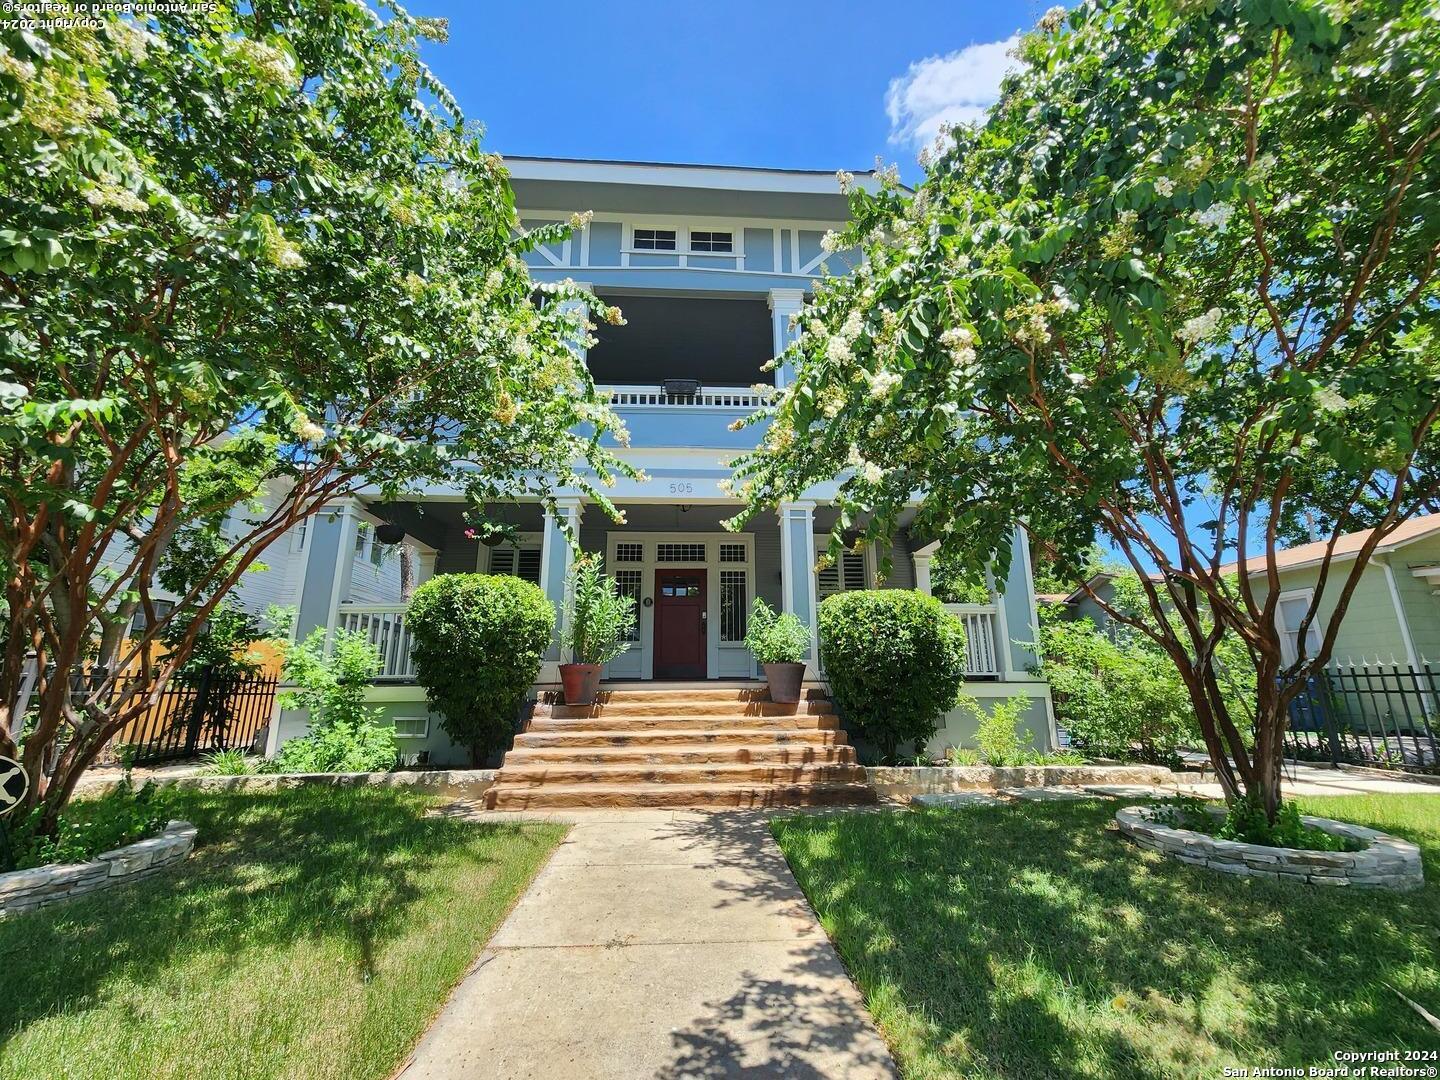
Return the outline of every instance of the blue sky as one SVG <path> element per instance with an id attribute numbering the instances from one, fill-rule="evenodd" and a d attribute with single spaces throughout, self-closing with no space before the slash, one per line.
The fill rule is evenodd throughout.
<path id="1" fill-rule="evenodd" d="M 877 154 L 900 164 L 907 179 L 916 179 L 915 153 L 942 117 L 971 118 L 991 100 L 1006 62 L 1004 42 L 1019 28 L 1032 26 L 1043 9 L 1039 4 L 863 3 L 800 4 L 778 0 L 709 0 L 493 3 L 482 0 L 409 0 L 412 14 L 449 18 L 450 42 L 425 45 L 424 58 L 455 95 L 468 116 L 486 123 L 486 148 L 503 154 L 737 164 L 794 168 L 869 168 Z"/>

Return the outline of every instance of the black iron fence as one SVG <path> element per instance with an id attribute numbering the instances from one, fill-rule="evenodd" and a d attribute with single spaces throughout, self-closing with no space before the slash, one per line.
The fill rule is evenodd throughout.
<path id="1" fill-rule="evenodd" d="M 1437 750 L 1437 730 L 1440 726 L 1440 671 L 1428 663 L 1416 667 L 1397 665 L 1339 665 L 1326 669 L 1324 676 L 1312 677 L 1290 706 L 1286 748 L 1289 755 L 1298 759 L 1436 773 L 1440 773 L 1440 754 Z"/>

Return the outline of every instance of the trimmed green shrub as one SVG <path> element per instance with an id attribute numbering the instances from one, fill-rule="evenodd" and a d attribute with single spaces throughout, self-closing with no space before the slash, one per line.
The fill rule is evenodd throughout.
<path id="1" fill-rule="evenodd" d="M 598 557 L 586 554 L 576 561 L 568 584 L 570 615 L 564 636 L 566 646 L 576 664 L 606 664 L 630 648 L 629 636 L 636 626 L 635 599 L 619 592 L 616 581 L 602 572 Z"/>
<path id="2" fill-rule="evenodd" d="M 472 765 L 481 766 L 492 754 L 509 746 L 522 702 L 536 678 L 554 631 L 555 609 L 540 588 L 517 577 L 445 573 L 416 588 L 405 617 L 412 636 L 417 681 L 426 688 L 429 705 L 440 715 L 442 728 L 455 743 L 469 748 Z"/>
<path id="3" fill-rule="evenodd" d="M 809 657 L 811 640 L 809 630 L 797 616 L 788 612 L 778 615 L 758 596 L 754 601 L 748 622 L 745 644 L 758 663 L 765 664 L 805 662 Z"/>
<path id="4" fill-rule="evenodd" d="M 9 844 L 0 848 L 0 871 L 35 868 L 52 864 L 87 862 L 96 855 L 158 834 L 169 817 L 157 798 L 158 790 L 152 781 L 136 789 L 128 772 L 117 785 L 99 797 L 75 799 L 62 812 L 55 837 L 43 836 L 38 830 L 43 812 L 43 807 L 34 807 L 23 820 L 10 822 Z"/>
<path id="5" fill-rule="evenodd" d="M 381 666 L 379 651 L 362 631 L 335 630 L 329 654 L 325 652 L 326 631 L 319 627 L 298 644 L 286 648 L 282 671 L 283 679 L 297 688 L 281 697 L 282 708 L 308 710 L 308 729 L 306 736 L 286 741 L 270 770 L 287 773 L 388 771 L 396 765 L 397 749 L 393 726 L 379 723 L 380 710 L 365 701 L 371 683 Z"/>
<path id="6" fill-rule="evenodd" d="M 911 743 L 921 752 L 937 730 L 937 719 L 954 705 L 963 682 L 965 645 L 963 625 L 934 598 L 911 590 L 869 590 L 840 593 L 827 598 L 819 605 L 819 634 L 821 658 L 834 700 L 846 716 L 877 747 L 886 763 L 894 760 L 900 744 Z"/>

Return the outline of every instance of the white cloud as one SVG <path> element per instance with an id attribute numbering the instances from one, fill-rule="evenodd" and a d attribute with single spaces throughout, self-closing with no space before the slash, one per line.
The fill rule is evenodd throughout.
<path id="1" fill-rule="evenodd" d="M 984 118 L 985 110 L 998 99 L 999 85 L 1006 74 L 1018 68 L 1018 61 L 1008 54 L 1018 45 L 1019 31 L 1004 40 L 974 44 L 944 56 L 934 56 L 912 63 L 904 75 L 891 80 L 886 97 L 886 108 L 891 124 L 890 142 L 918 146 L 930 143 L 937 136 L 941 124 L 973 123 Z"/>

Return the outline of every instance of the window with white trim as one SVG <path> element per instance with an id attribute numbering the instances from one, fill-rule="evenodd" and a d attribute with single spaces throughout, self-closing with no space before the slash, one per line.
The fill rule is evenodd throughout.
<path id="1" fill-rule="evenodd" d="M 613 576 L 619 593 L 634 600 L 637 606 L 637 616 L 628 634 L 622 639 L 631 642 L 638 642 L 640 638 L 639 627 L 638 606 L 640 601 L 643 572 L 637 569 L 621 569 L 614 572 Z"/>
<path id="2" fill-rule="evenodd" d="M 305 549 L 307 540 L 309 517 L 302 519 L 293 526 L 290 535 L 290 552 L 295 553 L 302 553 Z"/>
<path id="3" fill-rule="evenodd" d="M 634 250 L 677 251 L 677 231 L 673 229 L 634 228 L 632 238 Z"/>
<path id="4" fill-rule="evenodd" d="M 614 562 L 644 562 L 644 544 L 637 542 L 620 542 L 615 545 Z"/>
<path id="5" fill-rule="evenodd" d="M 1277 630 L 1280 636 L 1283 662 L 1287 665 L 1294 663 L 1298 655 L 1300 625 L 1312 602 L 1313 590 L 1304 590 L 1287 593 L 1282 593 L 1278 600 L 1276 611 Z M 1314 657 L 1321 643 L 1320 621 L 1317 615 L 1306 629 L 1305 648 L 1306 655 Z"/>
<path id="6" fill-rule="evenodd" d="M 748 552 L 747 545 L 743 543 L 726 543 L 722 542 L 719 546 L 719 561 L 723 563 L 744 563 L 748 561 Z"/>
<path id="7" fill-rule="evenodd" d="M 490 550 L 489 573 L 493 575 L 506 575 L 519 577 L 534 584 L 539 585 L 542 549 L 538 546 L 523 546 L 501 545 Z"/>
<path id="8" fill-rule="evenodd" d="M 656 548 L 656 562 L 670 563 L 675 562 L 704 562 L 706 558 L 705 543 L 657 543 Z"/>
<path id="9" fill-rule="evenodd" d="M 690 235 L 690 250 L 694 252 L 715 253 L 733 253 L 733 234 L 728 231 L 700 230 L 691 230 Z"/>
<path id="10" fill-rule="evenodd" d="M 428 736 L 429 722 L 429 716 L 394 716 L 394 733 L 397 738 L 424 738 Z"/>
<path id="11" fill-rule="evenodd" d="M 743 642 L 747 631 L 748 570 L 739 569 L 721 569 L 719 573 L 719 587 L 721 642 Z"/>
<path id="12" fill-rule="evenodd" d="M 817 573 L 817 594 L 821 598 L 840 592 L 862 590 L 867 587 L 867 574 L 864 554 L 846 550 L 841 553 L 837 561 Z"/>

